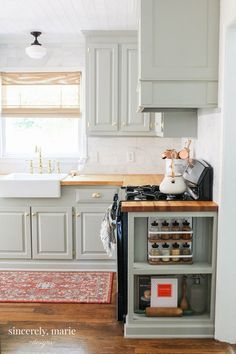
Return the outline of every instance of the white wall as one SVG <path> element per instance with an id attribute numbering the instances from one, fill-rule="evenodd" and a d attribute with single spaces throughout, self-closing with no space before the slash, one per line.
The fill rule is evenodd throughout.
<path id="1" fill-rule="evenodd" d="M 232 343 L 236 343 L 236 304 L 235 300 L 236 296 L 236 260 L 235 256 L 236 242 L 235 234 L 233 230 L 234 219 L 236 215 L 235 210 L 236 186 L 235 180 L 236 172 L 236 164 L 234 160 L 236 129 L 236 122 L 235 118 L 236 114 L 235 96 L 236 88 L 236 20 L 235 22 L 235 28 L 227 29 L 225 42 L 226 54 L 224 70 L 224 83 L 222 95 L 222 106 L 223 110 L 222 125 L 223 129 L 222 150 L 221 156 L 222 160 L 221 187 L 220 199 L 219 220 L 218 245 L 217 282 L 216 311 L 216 338 L 220 340 Z"/>
<path id="2" fill-rule="evenodd" d="M 229 27 L 236 18 L 236 0 L 221 0 L 220 39 L 219 68 L 219 106 L 222 110 L 199 110 L 198 126 L 199 132 L 198 138 L 195 142 L 195 153 L 197 158 L 203 158 L 212 164 L 214 168 L 214 199 L 219 202 L 219 219 L 218 242 L 217 267 L 216 302 L 216 311 L 215 334 L 216 339 L 236 344 L 236 264 L 234 252 L 236 248 L 236 241 L 235 234 L 232 227 L 235 215 L 236 182 L 235 184 L 236 165 L 233 160 L 233 155 L 235 150 L 236 134 L 236 106 L 235 102 L 236 82 L 236 29 L 229 32 Z"/>
<path id="3" fill-rule="evenodd" d="M 198 112 L 198 139 L 194 143 L 194 149 L 195 157 L 199 159 L 204 159 L 213 167 L 214 171 L 213 197 L 213 199 L 218 203 L 220 195 L 220 188 L 221 154 L 221 132 L 222 116 L 220 110 L 214 109 L 200 109 Z"/>
<path id="4" fill-rule="evenodd" d="M 161 158 L 161 153 L 168 148 L 174 148 L 178 150 L 181 148 L 181 139 L 146 138 L 124 137 L 89 137 L 87 141 L 88 153 L 89 158 L 83 173 L 160 173 L 165 171 L 165 163 Z M 83 42 L 62 43 L 46 43 L 45 45 L 48 49 L 48 53 L 46 57 L 40 60 L 35 60 L 28 58 L 25 54 L 24 49 L 28 43 L 23 40 L 17 44 L 9 40 L 9 43 L 0 43 L 0 71 L 7 70 L 64 70 L 71 70 L 84 68 L 85 62 L 85 52 Z M 0 173 L 8 173 L 15 170 L 20 171 L 28 171 L 28 163 L 24 161 L 21 164 L 18 160 L 6 161 L 1 160 L 0 163 Z M 76 161 L 69 161 L 62 163 L 62 170 L 66 172 L 71 169 L 76 168 Z M 131 163 L 127 163 L 127 151 L 131 151 L 135 153 L 135 161 Z"/>

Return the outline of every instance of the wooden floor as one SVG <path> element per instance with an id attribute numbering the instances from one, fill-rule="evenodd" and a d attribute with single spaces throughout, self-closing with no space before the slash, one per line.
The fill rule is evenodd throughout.
<path id="1" fill-rule="evenodd" d="M 124 339 L 123 334 L 123 326 L 116 321 L 115 306 L 115 283 L 114 281 L 112 303 L 108 305 L 82 304 L 0 304 L 0 322 L 1 354 L 8 354 L 12 353 L 25 354 L 41 353 L 50 354 L 75 354 L 173 354 L 203 354 L 207 353 L 230 354 L 236 353 L 236 345 L 234 346 L 209 339 L 204 340 L 192 339 L 172 339 L 154 340 Z M 22 331 L 32 329 L 32 334 L 24 335 L 21 332 L 16 335 L 16 331 Z M 41 331 L 41 335 L 34 335 L 33 331 Z M 52 331 L 57 329 L 61 331 L 59 334 Z M 42 331 L 46 332 L 44 337 Z"/>

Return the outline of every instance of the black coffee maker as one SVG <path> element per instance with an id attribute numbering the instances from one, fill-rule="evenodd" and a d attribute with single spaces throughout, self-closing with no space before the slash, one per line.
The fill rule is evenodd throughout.
<path id="1" fill-rule="evenodd" d="M 183 178 L 185 179 L 187 185 L 187 189 L 185 193 L 189 194 L 193 200 L 208 201 L 212 200 L 213 196 L 213 169 L 208 163 L 203 160 L 199 160 L 191 159 L 183 174 Z"/>

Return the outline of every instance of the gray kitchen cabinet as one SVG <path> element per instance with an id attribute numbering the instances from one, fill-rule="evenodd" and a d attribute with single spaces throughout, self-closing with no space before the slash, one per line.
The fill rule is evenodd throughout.
<path id="1" fill-rule="evenodd" d="M 138 95 L 137 89 L 138 83 L 138 55 L 137 44 L 122 44 L 121 47 L 121 123 L 120 130 L 123 132 L 151 132 L 150 121 L 150 113 L 137 113 Z"/>
<path id="2" fill-rule="evenodd" d="M 93 186 L 85 188 L 76 188 L 76 199 L 75 228 L 76 250 L 76 259 L 84 261 L 104 260 L 107 263 L 114 263 L 115 253 L 113 258 L 108 257 L 102 243 L 100 236 L 101 223 L 107 209 L 112 202 L 114 195 L 118 192 L 118 188 L 113 186 Z"/>
<path id="3" fill-rule="evenodd" d="M 155 135 L 154 126 L 151 125 L 150 114 L 137 113 L 138 97 L 137 87 L 138 83 L 138 63 L 137 40 L 137 31 L 84 31 L 86 38 L 86 46 L 87 50 L 86 57 L 86 105 L 87 131 L 89 135 L 107 135 L 118 136 Z"/>
<path id="4" fill-rule="evenodd" d="M 139 77 L 140 81 L 139 90 L 139 106 L 141 111 L 146 111 L 153 108 L 168 108 L 189 107 L 193 108 L 206 107 L 217 107 L 218 61 L 219 23 L 219 0 L 140 0 L 139 40 Z"/>
<path id="5" fill-rule="evenodd" d="M 124 332 L 125 337 L 136 338 L 179 338 L 203 338 L 214 337 L 215 313 L 215 300 L 217 237 L 217 211 L 185 212 L 139 212 L 130 212 L 128 215 L 128 285 L 128 312 L 126 318 Z M 200 275 L 201 279 L 204 283 L 205 293 L 205 308 L 204 312 L 198 313 L 189 313 L 180 317 L 154 317 L 152 318 L 145 316 L 145 312 L 140 307 L 140 291 L 142 295 L 142 290 L 139 286 L 139 277 L 142 276 L 153 278 L 160 277 L 173 278 L 177 279 L 179 292 L 178 293 L 178 305 L 180 306 L 183 294 L 181 286 L 183 276 L 187 276 L 187 297 L 189 302 L 190 288 L 196 275 Z M 183 220 L 191 218 L 192 222 L 192 255 L 192 264 L 188 264 L 184 262 L 177 264 L 171 261 L 152 264 L 148 263 L 148 249 L 147 249 L 150 218 L 158 221 L 158 218 L 165 220 L 175 220 L 179 218 Z M 159 246 L 162 241 L 160 239 L 155 241 Z M 169 243 L 172 241 L 168 240 L 165 242 Z"/>
<path id="6" fill-rule="evenodd" d="M 1 207 L 0 210 L 0 259 L 27 259 L 31 258 L 31 238 L 30 215 L 30 207 L 11 207 Z"/>
<path id="7" fill-rule="evenodd" d="M 197 137 L 198 127 L 198 122 L 195 110 L 180 111 L 166 110 L 163 112 L 159 112 L 155 113 L 155 131 L 157 136 L 162 137 L 168 138 L 183 137 Z"/>
<path id="8" fill-rule="evenodd" d="M 109 132 L 113 131 L 117 131 L 118 127 L 118 44 L 108 43 L 98 43 L 94 44 L 90 43 L 87 48 L 87 62 L 88 60 L 87 73 L 88 82 L 86 99 L 90 102 L 87 106 L 88 122 L 88 130 L 95 132 L 105 131 Z"/>
<path id="9" fill-rule="evenodd" d="M 33 259 L 73 259 L 72 244 L 72 207 L 32 207 L 32 241 Z"/>
<path id="10" fill-rule="evenodd" d="M 110 204 L 106 204 L 99 203 L 97 204 L 86 204 L 76 208 L 76 259 L 81 260 L 109 260 L 115 258 L 109 258 L 106 253 L 103 246 L 102 242 L 100 238 L 100 231 L 101 225 L 105 212 L 109 205 Z"/>

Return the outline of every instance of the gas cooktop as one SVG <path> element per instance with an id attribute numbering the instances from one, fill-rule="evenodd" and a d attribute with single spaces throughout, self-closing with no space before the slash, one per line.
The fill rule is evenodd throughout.
<path id="1" fill-rule="evenodd" d="M 122 200 L 129 201 L 152 201 L 169 200 L 167 201 L 176 200 L 192 200 L 193 198 L 186 192 L 182 194 L 165 194 L 160 192 L 159 187 L 160 186 L 154 185 L 146 185 L 142 186 L 132 186 L 122 187 L 123 191 L 123 196 Z"/>

